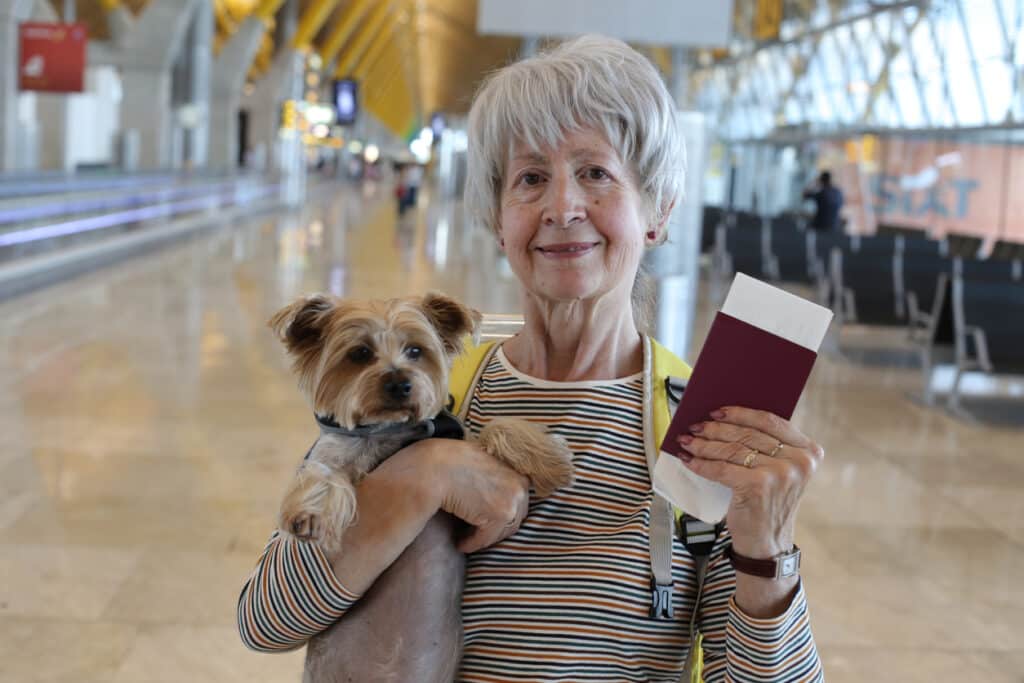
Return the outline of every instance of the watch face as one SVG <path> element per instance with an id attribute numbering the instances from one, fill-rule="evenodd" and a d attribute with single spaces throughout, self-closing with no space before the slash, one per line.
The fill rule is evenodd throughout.
<path id="1" fill-rule="evenodd" d="M 783 558 L 780 561 L 780 569 L 779 573 L 781 577 L 787 577 L 795 574 L 799 566 L 799 554 L 794 554 Z"/>

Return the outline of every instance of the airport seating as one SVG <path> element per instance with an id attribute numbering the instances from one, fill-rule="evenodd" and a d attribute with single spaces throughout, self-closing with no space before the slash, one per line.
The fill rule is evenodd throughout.
<path id="1" fill-rule="evenodd" d="M 1021 277 L 1014 261 L 1010 260 L 988 259 L 959 259 L 957 264 L 959 272 L 967 278 L 997 281 L 1020 281 Z"/>
<path id="2" fill-rule="evenodd" d="M 933 369 L 937 364 L 955 362 L 955 334 L 951 299 L 952 261 L 947 259 L 930 263 L 907 261 L 910 267 L 905 269 L 907 292 L 909 336 L 910 342 L 918 349 L 923 376 L 922 394 L 926 403 L 931 403 L 933 399 L 931 382 Z M 927 302 L 927 307 L 921 304 Z"/>
<path id="3" fill-rule="evenodd" d="M 831 247 L 830 276 L 833 295 L 832 301 L 840 321 L 876 325 L 890 325 L 903 324 L 906 318 L 901 266 L 903 238 L 891 235 L 862 236 L 851 236 L 847 242 L 838 242 Z"/>
<path id="4" fill-rule="evenodd" d="M 1018 243 L 999 240 L 994 245 L 989 258 L 994 259 L 1021 262 L 1024 258 L 1024 243 Z"/>
<path id="5" fill-rule="evenodd" d="M 708 253 L 714 248 L 717 229 L 724 219 L 725 211 L 720 207 L 709 205 L 703 206 L 702 221 L 701 253 Z"/>
<path id="6" fill-rule="evenodd" d="M 925 234 L 922 228 L 904 225 L 888 223 L 879 223 L 876 230 L 876 234 L 883 235 L 893 235 L 902 236 L 906 238 L 924 238 Z"/>
<path id="7" fill-rule="evenodd" d="M 958 262 L 954 267 L 952 283 L 952 300 L 957 368 L 948 404 L 955 409 L 959 403 L 959 387 L 964 373 L 975 371 L 1001 375 L 1019 375 L 1024 373 L 1024 282 L 994 278 L 978 277 L 982 269 L 974 268 L 975 275 L 968 275 Z"/>
<path id="8" fill-rule="evenodd" d="M 768 232 L 768 221 L 747 212 L 739 212 L 726 215 L 726 220 L 719 226 L 716 237 L 716 257 L 717 269 L 720 274 L 728 276 L 738 271 L 759 279 L 772 279 L 773 272 L 771 258 L 767 248 Z"/>
<path id="9" fill-rule="evenodd" d="M 771 218 L 774 225 L 781 227 L 789 227 L 804 230 L 807 226 L 808 218 L 806 214 L 792 211 L 784 211 Z"/>
<path id="10" fill-rule="evenodd" d="M 813 255 L 816 261 L 815 268 L 819 274 L 827 276 L 832 258 L 833 249 L 848 250 L 851 244 L 851 237 L 845 234 L 837 232 L 825 232 L 815 231 L 814 236 Z"/>
<path id="11" fill-rule="evenodd" d="M 742 210 L 732 212 L 733 220 L 732 224 L 737 228 L 746 229 L 757 229 L 761 227 L 763 222 L 763 217 L 753 212 Z"/>
<path id="12" fill-rule="evenodd" d="M 906 308 L 906 319 L 909 326 L 911 339 L 915 339 L 921 332 L 930 330 L 936 297 L 948 283 L 952 268 L 952 262 L 947 253 L 948 245 L 943 241 L 928 240 L 921 238 L 905 238 L 903 243 L 902 258 L 899 263 Z M 952 344 L 952 331 L 951 323 L 947 334 L 942 335 L 946 342 Z"/>
<path id="13" fill-rule="evenodd" d="M 770 270 L 774 280 L 785 282 L 797 282 L 811 285 L 815 280 L 815 250 L 812 241 L 816 233 L 806 230 L 801 221 L 793 216 L 780 215 L 771 220 L 769 231 Z"/>
<path id="14" fill-rule="evenodd" d="M 971 235 L 966 235 L 954 233 L 950 233 L 946 235 L 945 239 L 949 246 L 949 256 L 967 259 L 972 259 L 977 257 L 982 244 L 982 238 Z"/>
<path id="15" fill-rule="evenodd" d="M 771 226 L 769 235 L 770 269 L 773 280 L 809 284 L 814 282 L 814 268 L 813 249 L 809 241 L 811 232 L 793 227 L 779 227 Z"/>

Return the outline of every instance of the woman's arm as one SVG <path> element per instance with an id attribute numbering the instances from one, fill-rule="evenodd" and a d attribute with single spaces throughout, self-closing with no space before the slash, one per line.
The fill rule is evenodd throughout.
<path id="1" fill-rule="evenodd" d="M 423 529 L 429 519 L 440 509 L 443 480 L 439 477 L 435 446 L 436 439 L 418 442 L 395 454 L 366 476 L 357 488 L 357 519 L 345 533 L 342 543 L 343 551 L 328 559 L 336 576 L 342 577 L 347 588 L 357 595 L 362 595 L 374 582 L 379 575 L 390 566 Z"/>
<path id="2" fill-rule="evenodd" d="M 711 595 L 719 599 L 709 610 L 718 620 L 718 658 L 710 662 L 708 680 L 729 680 L 816 681 L 822 678 L 821 667 L 809 626 L 805 596 L 797 578 L 767 579 L 744 575 L 738 577 L 723 553 L 726 539 L 738 554 L 757 559 L 774 558 L 794 548 L 795 519 L 802 492 L 825 455 L 823 449 L 786 420 L 767 412 L 732 406 L 713 411 L 711 420 L 690 426 L 691 434 L 678 437 L 686 452 L 681 459 L 693 472 L 732 488 L 732 497 L 726 519 L 730 537 L 721 541 L 709 580 L 715 581 Z M 728 605 L 721 604 L 722 595 L 728 595 Z"/>
<path id="3" fill-rule="evenodd" d="M 515 532 L 526 515 L 529 501 L 529 480 L 489 456 L 473 442 L 438 439 L 430 439 L 413 444 L 387 460 L 363 480 L 357 490 L 358 521 L 345 533 L 342 553 L 330 560 L 335 573 L 355 594 L 363 594 L 419 534 L 432 516 L 442 509 L 475 528 L 459 545 L 460 550 L 468 553 L 490 546 Z"/>
<path id="4" fill-rule="evenodd" d="M 707 683 L 753 681 L 767 681 L 791 683 L 816 683 L 824 680 L 821 665 L 809 623 L 806 600 L 800 583 L 793 587 L 781 611 L 768 618 L 757 618 L 744 611 L 737 603 L 738 597 L 737 574 L 724 554 L 725 547 L 733 541 L 727 529 L 721 534 L 711 555 L 700 610 L 700 629 L 704 636 L 704 679 Z"/>
<path id="5" fill-rule="evenodd" d="M 445 510 L 475 527 L 474 532 L 459 547 L 467 552 L 490 545 L 515 532 L 525 515 L 528 503 L 528 480 L 492 459 L 471 443 L 441 439 L 420 441 L 395 454 L 363 479 L 357 488 L 357 522 L 345 532 L 342 542 L 343 551 L 335 557 L 326 557 L 318 546 L 275 532 L 241 593 L 238 604 L 238 623 L 242 640 L 249 648 L 261 651 L 281 651 L 296 648 L 340 618 L 411 543 L 438 510 Z"/>
<path id="6" fill-rule="evenodd" d="M 337 580 L 319 547 L 312 543 L 300 541 L 275 531 L 241 592 L 237 606 L 237 622 L 242 641 L 248 648 L 262 652 L 288 651 L 304 645 L 309 638 L 324 630 L 341 617 L 358 598 Z"/>

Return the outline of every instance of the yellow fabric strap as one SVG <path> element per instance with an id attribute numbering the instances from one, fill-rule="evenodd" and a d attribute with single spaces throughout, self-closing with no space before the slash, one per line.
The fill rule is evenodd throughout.
<path id="1" fill-rule="evenodd" d="M 689 683 L 704 683 L 702 674 L 704 662 L 702 646 L 703 634 L 698 632 L 692 645 L 694 651 L 692 655 L 693 666 L 691 670 Z"/>
<path id="2" fill-rule="evenodd" d="M 674 354 L 652 338 L 651 342 L 652 350 L 652 373 L 653 401 L 652 414 L 654 423 L 653 430 L 659 443 L 667 432 L 671 420 L 672 412 L 669 407 L 668 396 L 665 383 L 668 377 L 675 377 L 688 381 L 693 369 Z M 673 508 L 677 522 L 684 512 L 678 508 Z"/>
<path id="3" fill-rule="evenodd" d="M 652 338 L 651 368 L 652 396 L 653 404 L 651 412 L 654 424 L 653 432 L 659 445 L 667 432 L 673 412 L 670 408 L 666 382 L 670 376 L 688 381 L 692 371 L 691 367 Z M 703 683 L 703 654 L 702 645 L 703 635 L 697 630 L 687 660 L 689 667 L 687 683 Z M 678 524 L 685 511 L 673 506 L 673 511 Z"/>
<path id="4" fill-rule="evenodd" d="M 449 379 L 449 392 L 453 399 L 454 403 L 451 409 L 452 413 L 458 415 L 470 384 L 475 376 L 479 365 L 494 342 L 486 342 L 479 345 L 467 345 L 465 351 L 454 360 Z"/>

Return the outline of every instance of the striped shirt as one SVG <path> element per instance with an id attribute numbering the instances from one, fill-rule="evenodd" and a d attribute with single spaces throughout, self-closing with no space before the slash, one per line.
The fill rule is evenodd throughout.
<path id="1" fill-rule="evenodd" d="M 688 651 L 688 626 L 697 590 L 694 560 L 677 538 L 673 547 L 673 619 L 652 619 L 648 615 L 651 600 L 648 531 L 652 493 L 642 436 L 643 376 L 596 382 L 550 382 L 528 377 L 513 368 L 499 349 L 483 373 L 468 409 L 467 428 L 475 434 L 495 417 L 518 417 L 538 423 L 565 439 L 574 453 L 575 483 L 545 499 L 531 498 L 529 514 L 516 535 L 469 557 L 463 601 L 465 648 L 458 680 L 468 683 L 502 683 L 514 681 L 678 681 Z M 723 531 L 712 552 L 699 614 L 704 641 L 705 681 L 822 681 L 821 667 L 810 630 L 802 587 L 783 616 L 756 620 L 742 613 L 732 600 L 736 576 L 722 552 L 730 537 Z M 338 618 L 359 598 L 346 590 L 315 545 L 286 541 L 275 534 L 240 596 L 238 615 L 243 641 L 254 650 L 271 651 L 294 648 Z"/>

